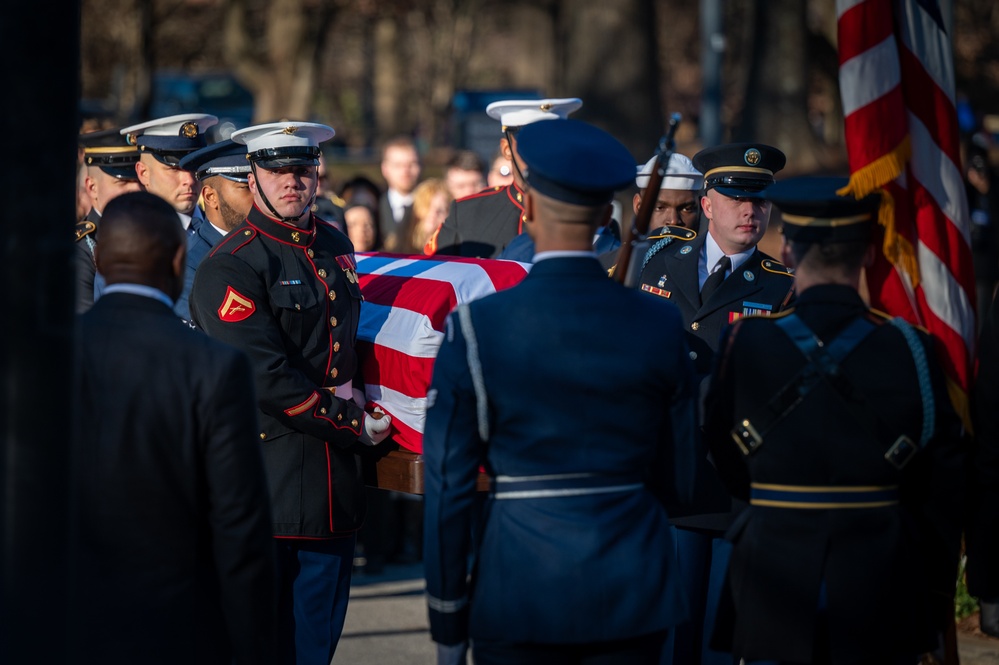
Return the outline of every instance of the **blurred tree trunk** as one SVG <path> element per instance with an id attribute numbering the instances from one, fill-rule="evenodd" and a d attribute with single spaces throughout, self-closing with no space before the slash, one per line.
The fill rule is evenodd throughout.
<path id="1" fill-rule="evenodd" d="M 733 130 L 733 140 L 761 142 L 775 146 L 788 153 L 789 168 L 797 172 L 810 172 L 823 168 L 829 159 L 825 148 L 815 135 L 808 116 L 808 31 L 806 19 L 807 4 L 797 0 L 756 0 L 753 17 L 751 57 L 741 120 Z"/>
<path id="2" fill-rule="evenodd" d="M 636 159 L 647 159 L 655 148 L 666 124 L 659 93 L 660 72 L 657 60 L 656 23 L 653 0 L 563 0 L 555 5 L 557 34 L 555 42 L 562 75 L 561 95 L 582 98 L 584 105 L 574 117 L 595 122 L 614 135 L 631 150 Z"/>
<path id="3" fill-rule="evenodd" d="M 338 4 L 330 1 L 316 3 L 305 0 L 270 0 L 265 3 L 248 2 L 243 0 L 227 0 L 223 29 L 226 63 L 255 95 L 255 123 L 290 118 L 302 120 L 311 119 L 314 92 L 318 79 L 318 65 Z M 250 18 L 252 10 L 264 3 L 262 36 L 254 40 Z"/>

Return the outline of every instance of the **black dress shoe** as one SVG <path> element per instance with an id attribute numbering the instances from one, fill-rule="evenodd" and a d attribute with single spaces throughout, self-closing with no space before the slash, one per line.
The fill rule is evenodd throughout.
<path id="1" fill-rule="evenodd" d="M 980 604 L 980 628 L 984 633 L 993 637 L 999 637 L 999 602 L 986 602 L 982 601 Z"/>

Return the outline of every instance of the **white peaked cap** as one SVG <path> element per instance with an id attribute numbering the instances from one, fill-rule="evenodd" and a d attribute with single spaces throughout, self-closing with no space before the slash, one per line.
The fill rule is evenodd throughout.
<path id="1" fill-rule="evenodd" d="M 564 119 L 583 106 L 582 100 L 577 98 L 560 98 L 558 99 L 508 100 L 493 102 L 487 106 L 486 113 L 491 117 L 499 121 L 503 127 L 521 127 L 542 120 Z"/>
<path id="2" fill-rule="evenodd" d="M 244 128 L 233 132 L 230 138 L 235 142 L 246 144 L 248 153 L 253 153 L 259 150 L 264 150 L 280 148 L 299 148 L 318 147 L 320 143 L 328 140 L 334 136 L 335 132 L 333 128 L 324 124 L 307 122 L 274 122 Z"/>
<path id="3" fill-rule="evenodd" d="M 675 152 L 671 155 L 659 189 L 682 190 L 691 190 L 696 191 L 703 188 L 703 175 L 693 165 L 690 159 L 684 155 Z M 650 175 L 655 167 L 657 156 L 653 156 L 650 160 L 643 165 L 637 167 L 636 185 L 642 190 L 648 185 Z"/>

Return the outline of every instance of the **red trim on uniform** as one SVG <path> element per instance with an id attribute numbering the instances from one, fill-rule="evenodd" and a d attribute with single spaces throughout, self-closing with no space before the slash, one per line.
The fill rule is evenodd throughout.
<path id="1" fill-rule="evenodd" d="M 248 236 L 244 233 L 231 233 L 226 235 L 212 250 L 208 256 L 214 256 L 217 252 L 221 251 L 226 244 L 241 239 L 244 240 L 228 252 L 233 255 L 240 249 L 248 244 L 256 235 L 256 230 L 255 227 L 251 229 L 251 235 Z"/>
<path id="2" fill-rule="evenodd" d="M 265 214 L 269 221 L 285 228 L 293 232 L 298 232 L 310 236 L 308 242 L 301 244 L 293 242 L 270 235 L 255 225 L 249 218 L 246 220 L 248 224 L 261 234 L 277 242 L 294 247 L 299 247 L 304 249 L 311 246 L 316 236 L 316 217 L 310 213 L 310 228 L 302 228 L 281 222 Z"/>
<path id="3" fill-rule="evenodd" d="M 238 322 L 246 319 L 254 313 L 256 308 L 254 302 L 249 298 L 239 293 L 229 284 L 223 302 L 219 308 L 218 313 L 220 320 L 227 322 Z"/>
<path id="4" fill-rule="evenodd" d="M 303 402 L 284 411 L 284 413 L 290 417 L 293 417 L 299 415 L 314 406 L 319 400 L 319 396 L 317 392 L 313 391 L 311 395 Z"/>
<path id="5" fill-rule="evenodd" d="M 518 216 L 518 235 L 523 233 L 523 229 L 524 215 L 526 211 L 522 203 L 517 201 L 515 196 L 510 190 L 514 190 L 520 194 L 523 200 L 524 195 L 523 191 L 518 188 L 515 183 L 512 183 L 507 186 L 507 195 L 510 201 L 520 210 L 520 214 Z"/>
<path id="6" fill-rule="evenodd" d="M 456 200 L 456 202 L 485 197 L 499 194 L 504 191 L 512 185 L 500 186 L 502 187 L 491 188 L 475 193 L 469 195 Z"/>

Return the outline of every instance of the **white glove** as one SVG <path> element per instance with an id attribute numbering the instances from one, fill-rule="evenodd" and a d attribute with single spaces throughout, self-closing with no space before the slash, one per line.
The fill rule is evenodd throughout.
<path id="1" fill-rule="evenodd" d="M 454 645 L 437 644 L 437 665 L 465 665 L 466 661 L 466 656 L 468 645 L 467 641 Z"/>
<path id="2" fill-rule="evenodd" d="M 380 408 L 376 407 L 374 414 L 365 413 L 363 419 L 361 433 L 358 440 L 363 444 L 369 446 L 373 446 L 383 441 L 390 433 L 391 416 L 385 414 Z"/>

